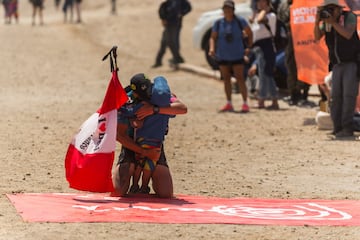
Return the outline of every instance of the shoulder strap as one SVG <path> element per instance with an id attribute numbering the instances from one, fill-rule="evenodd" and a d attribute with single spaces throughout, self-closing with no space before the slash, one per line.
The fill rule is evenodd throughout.
<path id="1" fill-rule="evenodd" d="M 243 30 L 243 27 L 241 22 L 239 18 L 237 17 L 235 17 L 235 21 L 236 21 L 242 33 Z M 215 28 L 218 33 L 219 29 L 220 22 L 222 19 L 223 18 L 219 19 L 215 22 Z"/>
<path id="2" fill-rule="evenodd" d="M 217 20 L 216 20 L 215 24 L 215 28 L 216 32 L 219 32 L 220 24 L 220 22 L 222 18 Z"/>
<path id="3" fill-rule="evenodd" d="M 267 23 L 263 23 L 265 27 L 269 32 L 272 38 L 274 37 L 273 33 L 272 33 L 270 25 L 268 23 L 267 21 Z"/>
<path id="4" fill-rule="evenodd" d="M 243 27 L 241 22 L 239 18 L 236 16 L 235 15 L 235 20 L 237 23 L 242 33 L 243 30 Z"/>

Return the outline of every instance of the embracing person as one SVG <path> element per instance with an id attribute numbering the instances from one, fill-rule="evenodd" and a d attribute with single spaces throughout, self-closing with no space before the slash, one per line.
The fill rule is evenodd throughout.
<path id="1" fill-rule="evenodd" d="M 134 113 L 135 117 L 130 114 L 124 114 L 123 110 L 119 109 L 118 113 L 117 140 L 122 144 L 121 152 L 119 156 L 119 160 L 113 170 L 113 183 L 115 191 L 114 195 L 121 196 L 126 196 L 129 192 L 130 183 L 132 178 L 134 179 L 131 194 L 138 191 L 147 194 L 149 190 L 145 191 L 147 186 L 143 184 L 142 188 L 138 189 L 133 187 L 137 185 L 138 172 L 136 172 L 143 159 L 147 159 L 149 164 L 154 163 L 150 173 L 150 177 L 152 181 L 152 186 L 155 193 L 158 197 L 165 198 L 169 198 L 173 197 L 173 185 L 171 173 L 167 161 L 164 150 L 163 139 L 158 146 L 144 147 L 139 143 L 136 134 L 138 128 L 143 131 L 150 130 L 161 132 L 165 135 L 167 132 L 167 124 L 164 132 L 164 124 L 168 118 L 164 115 L 172 116 L 171 115 L 185 114 L 187 111 L 187 106 L 173 94 L 171 94 L 170 102 L 166 105 L 155 105 L 151 104 L 152 91 L 154 87 L 154 83 L 142 73 L 133 76 L 130 82 L 130 86 L 126 88 L 128 93 L 129 101 L 121 108 L 136 109 Z M 160 125 L 156 124 L 142 124 L 143 121 L 162 114 L 165 117 L 157 117 L 155 121 L 161 121 Z"/>

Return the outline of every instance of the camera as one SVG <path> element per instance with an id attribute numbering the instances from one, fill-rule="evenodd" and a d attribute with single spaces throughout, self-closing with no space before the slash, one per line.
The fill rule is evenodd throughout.
<path id="1" fill-rule="evenodd" d="M 320 19 L 326 19 L 332 16 L 332 15 L 334 11 L 334 9 L 333 8 L 325 7 L 322 9 L 321 9 L 319 13 Z"/>
<path id="2" fill-rule="evenodd" d="M 225 40 L 230 43 L 231 42 L 233 41 L 233 37 L 232 33 L 226 33 L 225 36 Z"/>

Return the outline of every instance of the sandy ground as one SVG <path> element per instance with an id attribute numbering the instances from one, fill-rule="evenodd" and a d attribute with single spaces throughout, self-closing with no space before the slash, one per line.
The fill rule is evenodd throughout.
<path id="1" fill-rule="evenodd" d="M 83 24 L 62 24 L 62 13 L 54 8 L 53 1 L 46 1 L 45 26 L 31 26 L 31 9 L 28 1 L 21 1 L 19 25 L 0 25 L 1 42 L 0 47 L 0 102 L 2 114 L 1 123 L 0 222 L 0 239 L 25 239 L 32 240 L 45 239 L 248 239 L 307 239 L 360 239 L 359 227 L 312 227 L 229 225 L 209 225 L 117 223 L 76 224 L 24 223 L 4 194 L 26 192 L 75 192 L 69 188 L 64 175 L 64 157 L 70 140 L 77 129 L 100 105 L 110 76 L 108 63 L 100 60 L 112 45 L 118 45 L 120 78 L 124 86 L 133 74 L 145 71 L 151 78 L 161 74 L 167 77 L 172 89 L 188 106 L 188 114 L 171 120 L 170 131 L 166 141 L 166 151 L 174 179 L 175 193 L 207 196 L 263 198 L 360 199 L 358 141 L 330 141 L 326 132 L 317 130 L 314 120 L 316 109 L 289 107 L 281 101 L 281 111 L 272 112 L 254 109 L 248 114 L 230 113 L 218 114 L 216 110 L 224 103 L 223 85 L 219 81 L 180 71 L 174 72 L 167 65 L 157 70 L 150 69 L 155 57 L 162 29 L 156 11 L 161 0 L 118 1 L 118 16 L 110 16 L 110 1 L 86 0 L 83 6 Z M 201 13 L 221 5 L 221 1 L 193 0 L 193 10 L 185 19 L 181 38 L 182 52 L 187 62 L 199 66 L 207 67 L 202 52 L 194 49 L 192 45 L 192 29 Z M 241 104 L 240 95 L 234 95 L 235 109 L 240 109 Z M 171 56 L 167 53 L 164 62 Z"/>

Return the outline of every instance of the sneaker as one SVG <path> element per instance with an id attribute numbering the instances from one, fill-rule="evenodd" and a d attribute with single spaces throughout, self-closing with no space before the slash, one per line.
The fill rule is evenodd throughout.
<path id="1" fill-rule="evenodd" d="M 148 194 L 150 193 L 150 187 L 148 186 L 144 187 L 141 187 L 139 191 L 139 193 Z"/>
<path id="2" fill-rule="evenodd" d="M 224 106 L 224 107 L 219 110 L 219 112 L 230 112 L 234 111 L 232 104 L 228 103 Z"/>
<path id="3" fill-rule="evenodd" d="M 265 105 L 264 100 L 260 99 L 259 98 L 257 108 L 260 109 L 264 109 L 265 107 Z"/>
<path id="4" fill-rule="evenodd" d="M 183 58 L 181 57 L 178 59 L 169 59 L 169 64 L 174 65 L 180 64 L 185 62 Z"/>
<path id="5" fill-rule="evenodd" d="M 129 191 L 131 193 L 135 193 L 139 192 L 139 186 L 137 185 L 132 185 Z"/>
<path id="6" fill-rule="evenodd" d="M 278 104 L 273 104 L 267 107 L 265 108 L 268 110 L 279 110 L 280 109 Z"/>
<path id="7" fill-rule="evenodd" d="M 160 63 L 155 63 L 155 64 L 150 67 L 153 68 L 157 68 L 162 66 L 162 64 Z"/>
<path id="8" fill-rule="evenodd" d="M 250 112 L 249 111 L 249 107 L 245 102 L 242 106 L 241 112 L 244 113 Z"/>
<path id="9" fill-rule="evenodd" d="M 343 130 L 338 132 L 335 134 L 336 139 L 352 138 L 354 136 L 353 132 L 349 131 L 347 131 Z"/>
<path id="10" fill-rule="evenodd" d="M 289 102 L 291 101 L 291 96 L 286 96 L 282 98 L 283 101 L 288 103 Z"/>
<path id="11" fill-rule="evenodd" d="M 177 58 L 179 59 L 173 59 L 173 62 L 176 64 L 184 63 L 185 62 L 183 58 L 181 57 Z"/>

